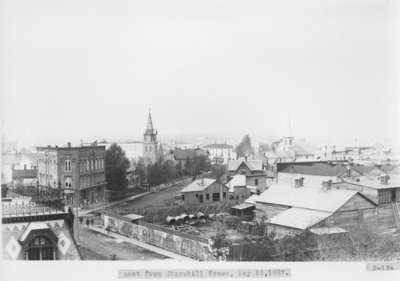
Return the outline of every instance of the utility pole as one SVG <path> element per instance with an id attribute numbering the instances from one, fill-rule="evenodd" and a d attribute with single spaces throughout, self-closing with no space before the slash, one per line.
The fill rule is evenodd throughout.
<path id="1" fill-rule="evenodd" d="M 79 212 L 78 207 L 79 209 L 79 190 L 80 189 L 76 188 L 74 190 L 74 199 L 75 213 L 76 219 L 75 217 L 76 225 L 76 239 L 79 246 L 80 244 L 80 227 Z"/>

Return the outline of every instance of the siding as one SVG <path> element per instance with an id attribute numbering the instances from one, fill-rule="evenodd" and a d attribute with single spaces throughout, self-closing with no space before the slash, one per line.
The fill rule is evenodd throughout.
<path id="1" fill-rule="evenodd" d="M 267 220 L 285 211 L 291 207 L 286 206 L 270 204 L 258 203 L 257 201 L 255 210 L 256 214 L 256 220 L 262 220 L 265 215 Z"/>

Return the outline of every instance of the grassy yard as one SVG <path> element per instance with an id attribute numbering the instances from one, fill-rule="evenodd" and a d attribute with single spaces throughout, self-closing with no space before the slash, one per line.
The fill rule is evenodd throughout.
<path id="1" fill-rule="evenodd" d="M 80 236 L 81 244 L 80 248 L 83 256 L 85 260 L 110 260 L 113 254 L 117 255 L 117 260 L 133 260 L 137 261 L 156 260 L 164 260 L 169 258 L 156 253 L 155 253 L 132 244 L 125 242 L 119 240 L 96 232 L 86 227 L 82 227 L 80 230 Z"/>

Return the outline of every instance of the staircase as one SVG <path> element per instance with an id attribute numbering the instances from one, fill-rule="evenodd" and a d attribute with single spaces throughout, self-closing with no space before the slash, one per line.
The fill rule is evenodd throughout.
<path id="1" fill-rule="evenodd" d="M 397 233 L 395 234 L 399 234 L 400 232 L 400 213 L 399 204 L 397 202 L 393 202 L 392 205 L 393 210 L 395 218 L 396 227 L 397 229 Z"/>

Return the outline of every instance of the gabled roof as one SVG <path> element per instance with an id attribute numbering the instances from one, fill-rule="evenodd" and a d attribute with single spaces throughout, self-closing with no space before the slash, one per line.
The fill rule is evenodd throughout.
<path id="1" fill-rule="evenodd" d="M 393 170 L 399 167 L 400 167 L 400 165 L 397 165 L 388 164 L 384 165 L 381 165 L 379 168 L 387 173 L 389 173 Z"/>
<path id="2" fill-rule="evenodd" d="M 278 166 L 282 167 L 277 171 L 280 173 L 287 173 L 302 174 L 309 175 L 328 176 L 333 177 L 338 176 L 347 171 L 347 165 L 340 163 L 332 164 L 321 162 L 298 162 L 296 163 L 283 163 Z"/>
<path id="3" fill-rule="evenodd" d="M 293 207 L 269 219 L 267 222 L 271 224 L 280 225 L 304 230 L 318 223 L 332 215 L 332 213 L 328 212 L 313 210 L 306 209 Z"/>
<path id="4" fill-rule="evenodd" d="M 25 240 L 29 234 L 32 230 L 38 230 L 49 229 L 48 225 L 47 225 L 42 222 L 30 222 L 28 226 L 23 233 L 20 238 L 20 241 L 25 241 Z"/>
<path id="5" fill-rule="evenodd" d="M 12 177 L 13 179 L 18 178 L 22 178 L 26 179 L 33 178 L 37 178 L 38 171 L 36 169 L 32 169 L 24 170 L 25 169 L 18 170 L 14 169 L 13 171 L 12 169 Z"/>
<path id="6" fill-rule="evenodd" d="M 229 187 L 229 192 L 234 192 L 234 187 L 239 187 L 246 186 L 246 176 L 244 175 L 237 174 L 227 183 L 228 189 Z"/>
<path id="7" fill-rule="evenodd" d="M 263 161 L 261 160 L 248 160 L 246 161 L 243 160 L 239 161 L 229 161 L 228 166 L 228 170 L 231 171 L 237 171 L 242 164 L 242 163 L 248 167 L 250 171 L 262 171 L 263 169 Z"/>
<path id="8" fill-rule="evenodd" d="M 384 171 L 378 167 L 374 165 L 352 165 L 352 168 L 357 171 L 365 175 L 369 175 L 371 172 L 375 170 L 376 173 L 372 173 L 375 175 L 378 175 L 384 173 Z"/>
<path id="9" fill-rule="evenodd" d="M 180 191 L 183 193 L 186 192 L 194 192 L 201 191 L 205 190 L 215 182 L 216 182 L 216 179 L 202 178 L 204 179 L 198 179 L 194 181 Z"/>
<path id="10" fill-rule="evenodd" d="M 305 187 L 297 188 L 287 185 L 277 184 L 272 186 L 261 194 L 256 200 L 257 202 L 280 205 L 292 207 L 296 207 L 328 212 L 335 212 L 349 200 L 359 192 L 351 190 L 341 190 L 334 189 L 328 190 Z M 362 194 L 359 195 L 365 198 Z"/>
<path id="11" fill-rule="evenodd" d="M 82 258 L 75 240 L 66 222 L 62 219 L 58 219 L 56 220 L 45 220 L 40 222 L 26 222 L 2 223 L 2 258 L 8 260 L 25 260 L 25 252 L 20 241 L 27 237 L 31 230 L 44 229 L 48 228 L 58 239 L 58 244 L 56 245 L 57 251 L 57 256 L 59 260 L 81 260 Z"/>

